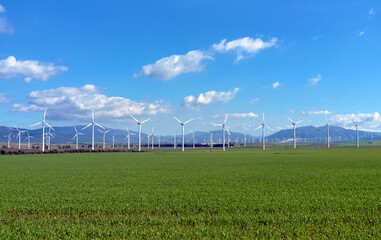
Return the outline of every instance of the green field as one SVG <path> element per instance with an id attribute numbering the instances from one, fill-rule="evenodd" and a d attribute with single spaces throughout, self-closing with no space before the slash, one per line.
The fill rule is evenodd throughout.
<path id="1" fill-rule="evenodd" d="M 303 149 L 292 151 L 272 150 L 264 152 L 252 148 L 230 150 L 226 152 L 202 150 L 183 152 L 115 153 L 100 153 L 0 156 L 0 239 L 31 238 L 170 238 L 174 239 L 183 238 L 319 238 L 381 238 L 381 148 Z"/>

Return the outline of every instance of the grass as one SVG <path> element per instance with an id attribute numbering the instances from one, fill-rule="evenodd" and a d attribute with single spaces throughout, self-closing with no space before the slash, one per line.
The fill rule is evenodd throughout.
<path id="1" fill-rule="evenodd" d="M 184 152 L 114 153 L 95 153 L 44 155 L 0 156 L 0 239 L 33 238 L 176 238 L 275 238 L 381 238 L 381 149 L 376 148 L 358 149 L 349 148 L 339 149 L 302 149 L 284 151 L 274 149 L 264 152 L 255 148 L 230 150 L 226 152 L 201 150 Z"/>

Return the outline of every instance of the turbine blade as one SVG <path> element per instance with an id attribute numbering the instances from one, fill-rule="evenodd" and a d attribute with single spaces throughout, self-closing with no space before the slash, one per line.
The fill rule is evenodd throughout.
<path id="1" fill-rule="evenodd" d="M 111 132 L 109 131 L 111 130 L 107 130 L 107 131 L 104 132 L 106 133 Z"/>
<path id="2" fill-rule="evenodd" d="M 78 134 L 75 134 L 73 138 L 74 140 Z"/>
<path id="3" fill-rule="evenodd" d="M 228 115 L 227 113 L 224 121 L 224 124 L 226 124 L 228 116 Z"/>
<path id="4" fill-rule="evenodd" d="M 259 126 L 253 130 L 256 130 L 262 127 L 262 125 Z"/>
<path id="5" fill-rule="evenodd" d="M 177 118 L 175 117 L 173 118 L 176 120 L 181 124 L 183 123 Z"/>
<path id="6" fill-rule="evenodd" d="M 93 124 L 91 123 L 89 124 L 83 128 L 81 129 L 83 130 L 91 126 Z"/>
<path id="7" fill-rule="evenodd" d="M 80 135 L 86 135 L 83 133 L 76 133 Z"/>
<path id="8" fill-rule="evenodd" d="M 140 123 L 142 124 L 146 122 L 151 120 L 149 119 L 147 119 L 143 121 Z"/>
<path id="9" fill-rule="evenodd" d="M 45 121 L 46 116 L 46 112 L 47 108 L 44 109 L 43 121 Z"/>
<path id="10" fill-rule="evenodd" d="M 104 132 L 98 129 L 99 132 L 104 133 Z"/>
<path id="11" fill-rule="evenodd" d="M 290 118 L 287 116 L 287 117 L 291 123 L 294 123 L 294 121 Z"/>
<path id="12" fill-rule="evenodd" d="M 54 130 L 54 128 L 50 126 L 46 121 L 45 123 L 49 128 Z"/>
<path id="13" fill-rule="evenodd" d="M 265 124 L 265 125 L 269 130 L 274 131 L 274 130 L 269 127 L 269 126 Z"/>
<path id="14" fill-rule="evenodd" d="M 75 132 L 78 133 L 77 128 L 76 130 L 76 126 L 74 126 Z"/>
<path id="15" fill-rule="evenodd" d="M 36 123 L 30 126 L 31 127 L 41 124 L 43 123 L 41 122 L 37 122 L 39 123 Z"/>
<path id="16" fill-rule="evenodd" d="M 301 120 L 297 122 L 294 124 L 298 124 L 304 121 L 305 120 Z"/>
<path id="17" fill-rule="evenodd" d="M 184 123 L 184 125 L 194 120 L 195 119 L 191 119 L 189 120 Z"/>
<path id="18" fill-rule="evenodd" d="M 134 117 L 130 114 L 131 117 L 138 123 L 140 122 Z"/>
<path id="19" fill-rule="evenodd" d="M 95 122 L 94 121 L 95 126 L 96 124 L 97 126 L 103 128 L 101 129 L 106 129 L 104 127 Z"/>
<path id="20" fill-rule="evenodd" d="M 94 112 L 92 108 L 92 121 L 94 121 Z"/>

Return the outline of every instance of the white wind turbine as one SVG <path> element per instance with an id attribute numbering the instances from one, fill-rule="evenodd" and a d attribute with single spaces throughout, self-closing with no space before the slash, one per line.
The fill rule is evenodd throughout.
<path id="1" fill-rule="evenodd" d="M 247 145 L 246 133 L 244 133 L 244 147 L 248 146 Z"/>
<path id="2" fill-rule="evenodd" d="M 76 126 L 74 126 L 75 131 L 76 133 L 73 138 L 73 139 L 76 138 L 76 148 L 78 151 L 78 144 L 79 140 L 77 139 L 79 139 L 79 135 L 84 135 L 84 134 L 77 131 Z"/>
<path id="3" fill-rule="evenodd" d="M 225 151 L 225 132 L 226 124 L 228 116 L 228 115 L 227 113 L 224 121 L 222 124 L 217 124 L 220 125 L 221 125 L 223 129 L 223 151 Z"/>
<path id="4" fill-rule="evenodd" d="M 150 148 L 150 134 L 148 131 L 147 136 L 147 148 Z"/>
<path id="5" fill-rule="evenodd" d="M 266 126 L 269 130 L 274 131 L 265 123 L 265 119 L 264 114 L 263 112 L 263 120 L 262 124 L 255 129 L 256 130 L 260 128 L 262 128 L 262 150 L 265 150 L 265 128 Z"/>
<path id="6" fill-rule="evenodd" d="M 125 141 L 127 138 L 128 142 L 128 150 L 130 150 L 130 141 L 131 143 L 130 139 L 131 137 L 129 136 L 134 135 L 136 135 L 134 133 L 130 133 L 130 132 L 128 128 L 126 128 L 127 134 L 126 139 L 125 137 Z"/>
<path id="7" fill-rule="evenodd" d="M 98 129 L 98 131 L 102 133 L 103 135 L 103 150 L 105 150 L 105 139 L 106 135 L 110 130 L 110 129 L 106 131 L 102 131 Z"/>
<path id="8" fill-rule="evenodd" d="M 21 141 L 22 133 L 26 132 L 24 131 L 19 130 L 19 128 L 17 127 L 15 127 L 18 132 L 16 139 L 19 138 L 19 142 L 18 149 L 21 149 Z"/>
<path id="9" fill-rule="evenodd" d="M 30 139 L 34 137 L 30 136 L 29 131 L 26 131 L 28 136 L 26 137 L 28 138 L 24 139 L 28 141 L 28 147 L 26 148 L 30 149 Z"/>
<path id="10" fill-rule="evenodd" d="M 195 134 L 196 133 L 192 132 L 193 144 L 193 149 L 195 149 Z"/>
<path id="11" fill-rule="evenodd" d="M 173 137 L 174 135 L 174 141 L 173 146 L 174 144 L 174 148 L 175 150 L 177 146 L 176 139 L 176 133 L 174 133 Z"/>
<path id="12" fill-rule="evenodd" d="M 359 148 L 359 126 L 360 126 L 357 122 L 356 125 L 354 127 L 356 130 L 356 147 Z"/>
<path id="13" fill-rule="evenodd" d="M 55 138 L 53 134 L 51 133 L 51 129 L 53 128 L 49 128 L 49 131 L 46 133 L 47 137 L 46 135 L 47 140 L 48 150 L 52 149 L 51 148 L 51 138 L 55 139 L 53 138 Z"/>
<path id="14" fill-rule="evenodd" d="M 45 120 L 46 116 L 46 112 L 47 108 L 45 108 L 44 111 L 43 119 L 42 121 L 32 125 L 30 126 L 35 126 L 41 124 L 42 124 L 42 152 L 46 151 L 45 150 L 45 125 L 49 126 L 48 127 L 53 129 L 54 130 Z"/>
<path id="15" fill-rule="evenodd" d="M 226 127 L 228 137 L 227 141 L 228 139 L 227 145 L 229 149 L 230 147 L 230 137 L 231 135 L 229 130 L 227 126 Z"/>
<path id="16" fill-rule="evenodd" d="M 95 125 L 96 125 L 101 128 L 104 129 L 106 129 L 100 125 L 99 124 L 95 122 L 94 116 L 94 112 L 92 109 L 92 122 L 83 128 L 81 129 L 83 130 L 91 126 L 92 126 L 92 151 L 94 151 L 94 136 L 95 132 L 94 129 Z"/>
<path id="17" fill-rule="evenodd" d="M 138 150 L 141 151 L 141 125 L 146 122 L 150 120 L 151 119 L 147 119 L 143 121 L 139 121 L 130 114 L 131 117 L 137 122 L 138 126 L 138 135 L 139 141 L 138 146 Z"/>
<path id="18" fill-rule="evenodd" d="M 292 124 L 293 126 L 293 139 L 294 149 L 296 149 L 296 125 L 302 122 L 304 120 L 297 121 L 299 122 L 294 122 L 291 118 L 287 117 Z"/>
<path id="19" fill-rule="evenodd" d="M 184 151 L 184 136 L 185 138 L 184 133 L 184 126 L 188 123 L 194 119 L 191 119 L 185 122 L 184 123 L 179 120 L 178 118 L 174 117 L 174 119 L 178 121 L 182 127 L 182 151 Z"/>
<path id="20" fill-rule="evenodd" d="M 8 150 L 10 148 L 10 144 L 12 140 L 11 138 L 12 132 L 10 132 L 8 136 L 3 136 L 8 138 L 8 146 L 7 144 Z"/>
<path id="21" fill-rule="evenodd" d="M 115 146 L 115 132 L 112 137 L 112 147 L 114 150 Z"/>
<path id="22" fill-rule="evenodd" d="M 213 148 L 213 134 L 214 133 L 210 132 L 210 147 Z"/>
<path id="23" fill-rule="evenodd" d="M 327 148 L 330 148 L 330 136 L 329 131 L 330 123 L 329 123 L 326 115 L 325 114 L 326 121 L 326 125 L 325 125 L 320 129 L 324 129 L 322 128 L 327 127 Z"/>

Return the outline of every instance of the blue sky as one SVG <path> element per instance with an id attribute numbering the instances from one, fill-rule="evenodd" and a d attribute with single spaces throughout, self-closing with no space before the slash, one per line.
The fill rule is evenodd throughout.
<path id="1" fill-rule="evenodd" d="M 180 129 L 173 116 L 185 120 L 196 117 L 195 121 L 187 125 L 186 131 L 219 129 L 212 124 L 221 122 L 225 113 L 233 114 L 228 121 L 231 130 L 260 135 L 254 129 L 261 121 L 261 113 L 265 112 L 268 125 L 276 129 L 291 127 L 286 115 L 295 120 L 303 119 L 302 125 L 323 126 L 325 119 L 324 112 L 333 124 L 350 128 L 357 121 L 364 129 L 381 130 L 380 103 L 379 91 L 381 87 L 380 74 L 381 39 L 380 16 L 381 5 L 379 1 L 253 1 L 37 1 L 0 0 L 0 81 L 3 86 L 0 91 L 0 125 L 27 127 L 41 118 L 41 109 L 48 107 L 48 119 L 55 125 L 86 124 L 93 108 L 100 123 L 109 127 L 136 127 L 129 114 L 141 119 L 151 118 L 143 132 L 153 127 L 161 134 L 169 134 Z"/>

